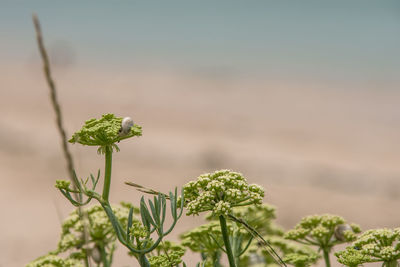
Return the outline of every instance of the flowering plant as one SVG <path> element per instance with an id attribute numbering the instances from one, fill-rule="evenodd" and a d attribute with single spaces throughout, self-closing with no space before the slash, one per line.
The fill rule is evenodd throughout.
<path id="1" fill-rule="evenodd" d="M 347 266 L 355 267 L 356 266 L 371 262 L 383 262 L 381 266 L 391 267 L 395 267 L 399 266 L 398 261 L 400 258 L 400 228 L 390 229 L 384 228 L 382 229 L 375 229 L 369 230 L 360 235 L 353 243 L 352 246 L 347 247 L 344 251 L 337 252 L 335 255 L 338 259 L 339 262 Z"/>
<path id="2" fill-rule="evenodd" d="M 357 237 L 361 231 L 358 225 L 346 223 L 342 217 L 327 214 L 304 217 L 296 227 L 285 234 L 283 230 L 272 222 L 275 217 L 275 209 L 268 205 L 262 205 L 265 190 L 256 184 L 248 184 L 242 174 L 227 170 L 222 170 L 204 174 L 184 186 L 179 196 L 177 189 L 166 194 L 132 183 L 139 191 L 155 195 L 153 199 L 147 201 L 142 197 L 138 209 L 130 204 L 112 205 L 108 202 L 111 183 L 112 153 L 120 151 L 117 143 L 128 138 L 142 135 L 142 129 L 129 117 L 121 118 L 111 114 L 105 114 L 99 119 L 90 119 L 72 137 L 68 142 L 98 147 L 97 152 L 105 156 L 104 180 L 102 194 L 95 191 L 100 178 L 100 170 L 95 178 L 91 173 L 86 180 L 79 179 L 75 172 L 62 123 L 61 111 L 56 96 L 54 83 L 50 74 L 49 60 L 43 44 L 42 36 L 38 19 L 34 16 L 34 23 L 47 81 L 50 88 L 52 102 L 57 118 L 57 125 L 61 135 L 71 181 L 61 180 L 56 181 L 56 187 L 77 209 L 63 222 L 61 238 L 56 249 L 28 264 L 27 267 L 89 267 L 93 261 L 99 267 L 111 267 L 117 240 L 129 250 L 129 254 L 136 258 L 141 267 L 160 267 L 187 266 L 182 259 L 186 248 L 201 254 L 202 260 L 195 266 L 202 267 L 207 266 L 220 267 L 223 254 L 227 255 L 230 267 L 255 265 L 262 266 L 269 266 L 276 263 L 282 266 L 289 264 L 299 267 L 306 267 L 316 262 L 320 256 L 309 246 L 315 246 L 323 252 L 326 266 L 330 267 L 329 253 L 335 245 L 353 241 L 353 245 L 335 254 L 339 262 L 350 267 L 354 267 L 365 263 L 383 261 L 383 267 L 397 267 L 400 256 L 400 229 L 381 229 L 369 230 Z M 208 223 L 183 234 L 181 245 L 162 240 L 174 229 L 185 207 L 188 215 L 198 215 L 203 212 L 212 212 L 207 218 Z M 171 225 L 165 229 L 166 207 L 169 200 Z M 96 200 L 98 205 L 83 209 L 91 200 Z"/>

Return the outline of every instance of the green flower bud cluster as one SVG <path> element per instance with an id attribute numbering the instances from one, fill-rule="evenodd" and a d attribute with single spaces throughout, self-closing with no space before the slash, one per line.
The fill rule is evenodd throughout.
<path id="1" fill-rule="evenodd" d="M 335 255 L 337 257 L 337 261 L 342 264 L 346 266 L 353 267 L 355 267 L 364 263 L 371 262 L 373 262 L 372 261 L 371 257 L 362 253 L 359 249 L 355 249 L 354 247 L 347 247 L 346 250 L 340 251 L 341 252 L 336 252 Z"/>
<path id="2" fill-rule="evenodd" d="M 177 266 L 182 262 L 182 258 L 185 253 L 185 248 L 179 245 L 173 244 L 172 242 L 168 241 L 164 241 L 157 247 L 157 251 L 158 255 L 151 256 L 149 259 L 150 266 L 159 267 L 166 267 Z"/>
<path id="3" fill-rule="evenodd" d="M 217 221 L 214 221 L 200 226 L 180 236 L 182 240 L 181 244 L 194 252 L 211 253 L 219 249 L 219 247 L 217 243 L 221 244 L 223 243 L 220 226 Z M 228 226 L 228 231 L 231 232 L 233 228 Z"/>
<path id="4" fill-rule="evenodd" d="M 77 210 L 73 211 L 70 215 L 64 222 L 62 226 L 63 231 L 58 246 L 58 251 L 61 252 L 83 245 L 84 225 L 85 223 L 88 232 L 89 240 L 85 241 L 88 243 L 97 242 L 108 245 L 111 245 L 116 239 L 112 225 L 103 209 L 100 205 L 96 205 L 83 210 L 87 215 L 87 220 L 84 221 L 80 220 Z M 122 202 L 121 205 L 113 205 L 113 211 L 115 215 L 124 227 L 126 228 L 130 205 Z M 139 221 L 135 218 L 134 218 L 135 222 Z"/>
<path id="5" fill-rule="evenodd" d="M 275 217 L 275 207 L 268 204 L 263 204 L 258 206 L 235 207 L 232 214 L 237 218 L 243 219 L 247 224 L 252 226 L 260 234 L 265 238 L 275 251 L 279 251 L 285 260 L 286 255 L 292 254 L 287 262 L 300 267 L 308 266 L 316 262 L 319 257 L 318 253 L 309 247 L 283 238 L 284 230 L 272 222 Z M 198 252 L 202 254 L 205 261 L 205 266 L 214 266 L 215 262 L 219 262 L 219 259 L 222 253 L 221 246 L 223 242 L 218 221 L 211 213 L 205 217 L 210 223 L 198 227 L 193 230 L 182 235 L 182 245 L 188 248 L 194 252 Z M 262 266 L 278 266 L 275 259 L 271 255 L 269 250 L 262 246 L 252 236 L 240 223 L 229 221 L 227 223 L 229 236 L 232 236 L 232 240 L 235 240 L 235 236 L 240 237 L 241 243 L 243 249 L 250 240 L 251 243 L 247 250 L 241 255 L 238 261 L 238 266 L 249 266 L 254 263 L 254 259 L 263 264 Z"/>
<path id="6" fill-rule="evenodd" d="M 44 255 L 46 256 L 41 257 L 30 263 L 25 266 L 28 267 L 84 267 L 83 263 L 82 263 L 81 259 L 70 258 L 64 259 L 58 256 L 54 255 Z"/>
<path id="7" fill-rule="evenodd" d="M 310 259 L 315 259 L 315 261 L 309 263 L 313 263 L 320 257 L 317 252 L 308 246 L 296 243 L 292 241 L 286 239 L 282 236 L 275 235 L 270 237 L 271 238 L 267 238 L 273 247 L 274 246 L 277 250 L 282 251 L 285 257 L 290 254 L 294 254 L 303 255 L 309 256 Z"/>
<path id="8" fill-rule="evenodd" d="M 101 119 L 91 119 L 85 122 L 84 126 L 82 127 L 80 131 L 76 132 L 69 141 L 71 143 L 78 143 L 83 145 L 94 146 L 100 146 L 98 153 L 104 153 L 105 147 L 110 146 L 116 149 L 116 151 L 120 151 L 118 147 L 115 143 L 127 138 L 135 136 L 142 136 L 142 131 L 141 127 L 135 124 L 123 135 L 121 135 L 121 124 L 124 118 L 115 117 L 115 114 L 104 114 Z"/>
<path id="9" fill-rule="evenodd" d="M 345 224 L 345 220 L 341 217 L 335 215 L 325 214 L 323 215 L 318 215 L 308 216 L 302 219 L 300 223 L 296 225 L 294 229 L 289 231 L 285 234 L 285 238 L 308 244 L 326 248 L 332 247 L 335 244 L 352 241 L 356 238 L 355 234 L 360 232 L 360 227 L 354 224 L 350 225 Z"/>
<path id="10" fill-rule="evenodd" d="M 274 235 L 265 235 L 264 237 L 272 247 L 275 251 L 279 251 L 285 263 L 300 267 L 309 266 L 313 264 L 320 258 L 319 254 L 308 246 L 295 243 L 292 241 L 283 238 L 283 234 L 279 235 L 279 234 Z M 241 259 L 241 266 L 245 266 L 249 265 L 250 258 L 252 254 L 261 255 L 266 265 L 276 264 L 276 260 L 271 256 L 270 251 L 262 248 L 257 243 L 253 243 L 246 252 Z"/>
<path id="11" fill-rule="evenodd" d="M 284 260 L 285 263 L 290 264 L 297 267 L 305 267 L 309 266 L 313 264 L 318 260 L 319 256 L 318 254 L 311 254 L 313 255 L 307 254 L 309 255 L 304 254 L 294 253 L 289 253 L 291 254 L 286 254 L 283 260 Z"/>
<path id="12" fill-rule="evenodd" d="M 56 184 L 55 187 L 59 189 L 62 189 L 71 191 L 72 189 L 69 188 L 69 187 L 71 183 L 70 181 L 64 180 L 56 180 Z"/>
<path id="13" fill-rule="evenodd" d="M 191 251 L 201 253 L 205 261 L 205 266 L 207 267 L 214 266 L 214 262 L 218 262 L 221 256 L 221 246 L 223 242 L 221 230 L 219 223 L 217 221 L 213 221 L 209 223 L 199 226 L 188 232 L 180 236 L 182 240 L 181 245 L 190 249 Z M 228 223 L 228 231 L 230 234 L 233 232 L 232 225 Z"/>
<path id="14" fill-rule="evenodd" d="M 264 236 L 267 235 L 283 235 L 283 231 L 280 227 L 273 223 L 273 221 L 276 217 L 275 213 L 276 209 L 273 205 L 265 204 L 253 206 L 239 207 L 233 209 L 233 213 L 235 217 L 243 219 L 250 225 L 255 229 L 256 229 L 258 233 Z"/>
<path id="15" fill-rule="evenodd" d="M 44 256 L 39 258 L 27 265 L 27 267 L 36 267 L 40 266 L 44 267 L 57 266 L 83 266 L 83 260 L 88 255 L 100 245 L 107 251 L 108 255 L 112 254 L 115 249 L 115 242 L 116 238 L 114 230 L 106 214 L 100 205 L 96 205 L 83 210 L 82 211 L 84 215 L 82 220 L 79 215 L 77 210 L 73 211 L 65 220 L 62 225 L 62 233 L 56 250 L 51 252 Z M 128 217 L 129 211 L 132 205 L 128 203 L 122 203 L 119 205 L 114 205 L 112 209 L 116 217 L 121 223 L 123 227 L 127 228 Z M 64 259 L 57 255 L 66 252 L 70 254 Z M 132 218 L 134 224 L 139 222 L 136 218 Z M 134 207 L 134 213 L 138 215 L 138 209 Z"/>
<path id="16" fill-rule="evenodd" d="M 208 211 L 212 211 L 214 215 L 226 215 L 232 212 L 232 208 L 238 206 L 243 206 L 255 204 L 260 205 L 264 196 L 264 190 L 259 186 L 254 184 L 249 185 L 244 177 L 239 173 L 226 170 L 221 170 L 213 173 L 209 173 L 199 176 L 197 180 L 187 183 L 184 187 L 184 195 L 187 202 L 187 215 L 197 215 L 201 212 Z"/>
<path id="17" fill-rule="evenodd" d="M 142 223 L 138 221 L 134 221 L 131 226 L 130 231 L 132 236 L 141 239 L 143 239 L 147 237 L 149 233 L 147 229 L 147 228 L 144 227 Z"/>
<path id="18" fill-rule="evenodd" d="M 335 254 L 338 258 L 338 261 L 349 266 L 356 266 L 368 262 L 373 262 L 382 261 L 388 265 L 392 263 L 397 266 L 397 262 L 400 258 L 400 228 L 390 229 L 384 228 L 382 229 L 375 229 L 369 230 L 360 235 L 358 239 L 354 241 L 351 247 L 347 247 L 345 251 L 342 251 Z"/>

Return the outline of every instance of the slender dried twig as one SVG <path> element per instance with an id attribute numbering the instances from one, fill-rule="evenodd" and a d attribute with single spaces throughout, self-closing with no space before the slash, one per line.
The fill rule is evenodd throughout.
<path id="1" fill-rule="evenodd" d="M 56 87 L 53 79 L 52 79 L 49 60 L 46 50 L 44 46 L 42 34 L 40 24 L 37 15 L 33 13 L 33 21 L 35 29 L 38 46 L 43 63 L 43 68 L 46 80 L 50 90 L 50 95 L 51 101 L 54 111 L 56 115 L 56 120 L 57 128 L 61 136 L 62 146 L 63 151 L 67 164 L 67 168 L 69 176 L 73 183 L 74 187 L 76 187 L 76 183 L 79 182 L 74 180 L 74 166 L 71 154 L 69 150 L 67 140 L 66 133 L 63 126 L 63 119 L 61 109 L 57 98 Z"/>
<path id="2" fill-rule="evenodd" d="M 73 188 L 76 189 L 79 182 L 74 172 L 74 166 L 72 156 L 69 149 L 66 135 L 66 131 L 64 130 L 62 112 L 57 98 L 56 87 L 51 75 L 51 71 L 50 67 L 49 58 L 46 50 L 44 44 L 39 20 L 36 14 L 33 14 L 32 18 L 35 29 L 37 42 L 39 50 L 43 63 L 43 68 L 46 80 L 50 90 L 50 97 L 53 108 L 56 116 L 56 120 L 57 128 L 61 136 L 62 148 L 67 165 L 67 169 L 69 176 L 72 181 Z M 84 243 L 87 244 L 88 236 L 87 225 L 83 223 L 84 227 Z M 79 206 L 78 212 L 80 219 L 83 221 L 86 214 L 83 213 L 81 208 Z M 76 197 L 81 203 L 82 199 L 82 193 L 78 192 L 80 193 L 75 194 Z M 86 266 L 90 266 L 90 262 L 87 255 L 85 262 Z"/>

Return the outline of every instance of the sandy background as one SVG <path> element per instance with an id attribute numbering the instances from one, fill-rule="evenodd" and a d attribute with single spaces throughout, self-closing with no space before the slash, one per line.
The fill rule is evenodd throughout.
<path id="1" fill-rule="evenodd" d="M 292 227 L 305 215 L 329 212 L 340 215 L 366 229 L 380 227 L 400 227 L 400 178 L 400 77 L 400 6 L 398 1 L 354 1 L 338 0 L 324 3 L 308 0 L 289 4 L 283 1 L 166 1 L 95 1 L 80 1 L 79 7 L 67 2 L 41 0 L 0 1 L 0 217 L 0 267 L 19 267 L 56 247 L 62 221 L 73 208 L 54 187 L 56 179 L 66 178 L 66 171 L 47 87 L 43 75 L 30 19 L 32 12 L 37 12 L 42 23 L 68 135 L 79 129 L 85 120 L 107 113 L 131 117 L 143 127 L 143 136 L 120 143 L 121 152 L 114 155 L 111 200 L 138 203 L 141 195 L 123 181 L 131 181 L 166 192 L 193 179 L 201 174 L 224 168 L 242 172 L 250 182 L 262 185 L 266 191 L 265 201 L 277 207 L 278 223 L 287 229 Z M 82 178 L 103 168 L 103 158 L 92 148 L 70 145 L 78 173 Z M 176 240 L 179 233 L 203 222 L 201 217 L 184 217 L 169 238 Z M 127 260 L 125 249 L 119 249 L 115 266 L 135 266 L 134 262 Z M 193 256 L 187 255 L 188 266 L 193 266 Z"/>
<path id="2" fill-rule="evenodd" d="M 203 173 L 226 167 L 244 173 L 250 182 L 262 185 L 266 190 L 265 201 L 278 207 L 278 223 L 289 229 L 304 215 L 329 212 L 343 216 L 351 222 L 357 222 L 365 229 L 377 227 L 394 227 L 399 225 L 400 216 L 398 212 L 399 199 L 399 120 L 398 105 L 400 97 L 395 84 L 319 84 L 307 81 L 300 85 L 288 82 L 230 77 L 223 79 L 169 71 L 155 72 L 128 70 L 123 73 L 100 68 L 92 71 L 54 69 L 68 134 L 79 129 L 84 120 L 109 112 L 122 116 L 130 116 L 143 127 L 143 136 L 120 144 L 121 152 L 114 156 L 111 200 L 115 202 L 122 200 L 137 202 L 141 194 L 122 183 L 127 180 L 165 191 L 181 185 Z M 60 222 L 72 208 L 53 187 L 55 179 L 65 178 L 66 173 L 47 89 L 39 65 L 26 64 L 2 68 L 0 99 L 0 164 L 1 168 L 0 207 L 2 211 L 0 249 L 0 266 L 20 266 L 55 247 L 59 233 Z M 103 167 L 103 160 L 94 149 L 71 145 L 78 172 L 82 177 Z M 183 218 L 171 239 L 180 231 L 201 223 L 202 218 Z M 123 259 L 117 266 L 129 263 Z"/>

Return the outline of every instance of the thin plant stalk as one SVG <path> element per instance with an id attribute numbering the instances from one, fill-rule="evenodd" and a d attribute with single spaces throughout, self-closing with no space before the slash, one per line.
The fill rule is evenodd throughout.
<path id="1" fill-rule="evenodd" d="M 102 264 L 103 262 L 103 267 L 110 267 L 111 265 L 107 258 L 107 254 L 105 250 L 105 248 L 103 244 L 99 245 L 99 246 L 101 258 Z"/>
<path id="2" fill-rule="evenodd" d="M 106 146 L 105 151 L 105 170 L 104 181 L 103 192 L 102 196 L 103 200 L 109 203 L 109 194 L 111 182 L 111 178 L 112 162 L 112 152 L 113 154 L 112 147 L 110 146 Z"/>
<path id="3" fill-rule="evenodd" d="M 323 249 L 323 254 L 326 266 L 326 267 L 330 267 L 331 266 L 330 261 L 329 254 L 329 250 L 327 249 Z"/>
<path id="4" fill-rule="evenodd" d="M 236 267 L 234 256 L 232 250 L 231 244 L 230 244 L 227 226 L 226 220 L 224 216 L 222 215 L 219 216 L 219 217 L 222 235 L 226 250 L 226 254 L 227 254 L 230 267 Z"/>
<path id="5" fill-rule="evenodd" d="M 140 254 L 139 257 L 139 262 L 142 267 L 150 267 L 150 264 L 145 255 L 146 254 Z"/>

